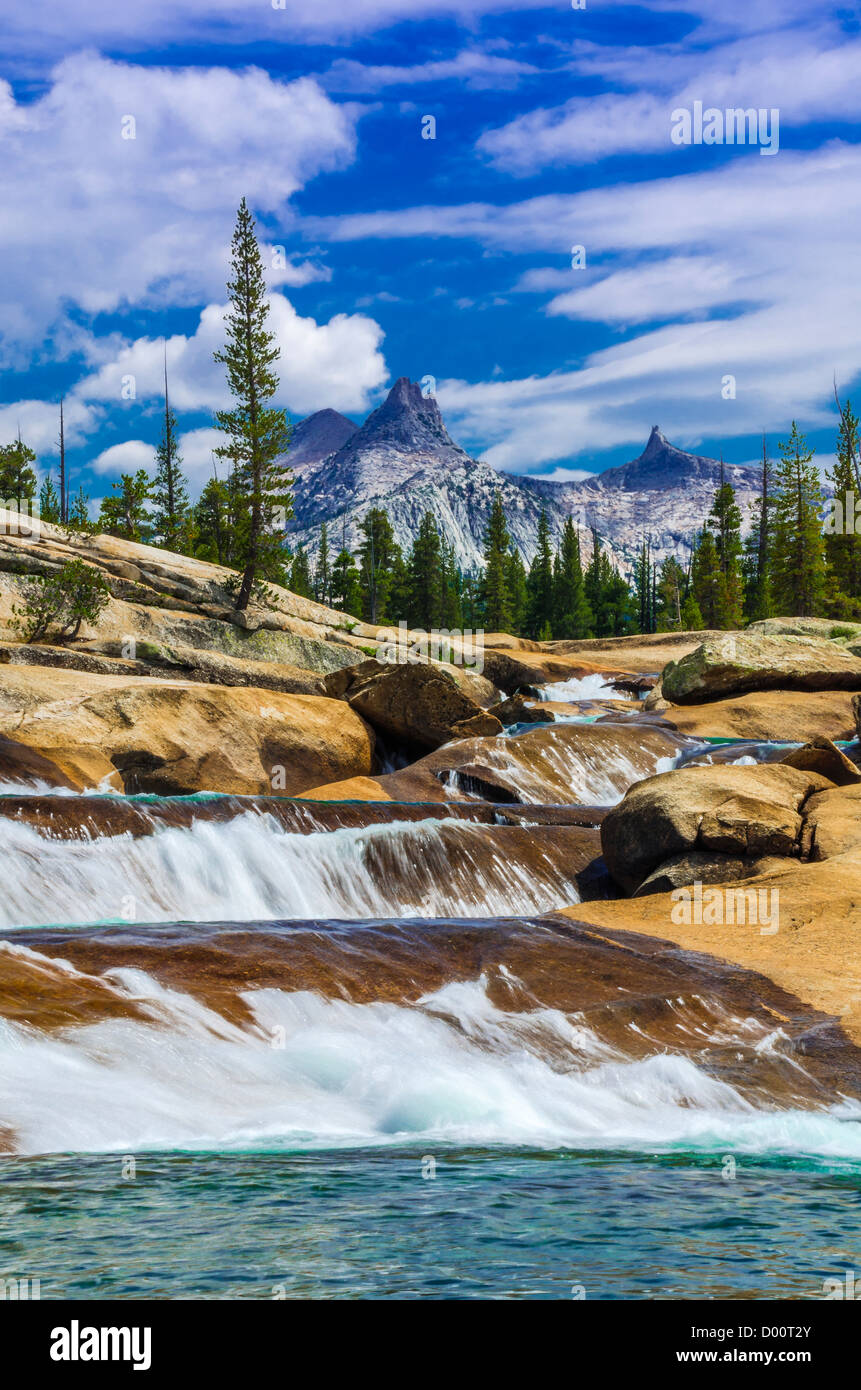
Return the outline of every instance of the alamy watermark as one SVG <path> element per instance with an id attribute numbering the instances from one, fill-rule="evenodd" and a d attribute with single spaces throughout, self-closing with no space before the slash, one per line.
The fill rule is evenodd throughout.
<path id="1" fill-rule="evenodd" d="M 702 882 L 696 881 L 692 886 L 673 889 L 671 896 L 674 905 L 669 916 L 675 925 L 759 925 L 761 935 L 777 934 L 779 926 L 779 889 L 716 886 L 704 888 Z"/>
<path id="2" fill-rule="evenodd" d="M 434 660 L 460 666 L 480 674 L 484 668 L 484 630 L 435 628 L 429 631 L 419 628 L 410 628 L 403 619 L 398 625 L 398 631 L 384 629 L 378 636 L 376 660 L 392 664 L 421 664 Z"/>
<path id="3" fill-rule="evenodd" d="M 24 539 L 39 540 L 41 533 L 40 503 L 37 498 L 21 499 L 11 498 L 7 500 L 0 499 L 0 536 L 16 536 Z"/>
<path id="4" fill-rule="evenodd" d="M 24 1278 L 0 1276 L 0 1299 L 13 1301 L 40 1300 L 41 1296 L 40 1290 L 41 1282 L 39 1278 Z"/>
<path id="5" fill-rule="evenodd" d="M 828 509 L 823 522 L 823 535 L 844 535 L 861 534 L 861 497 L 857 497 L 854 491 L 848 489 L 843 498 L 836 496 L 827 500 Z"/>
<path id="6" fill-rule="evenodd" d="M 677 108 L 671 112 L 671 141 L 677 145 L 759 145 L 761 155 L 773 155 L 779 152 L 779 108 L 728 108 L 724 110 L 712 107 L 704 108 L 702 101 L 695 101 L 692 108 Z"/>

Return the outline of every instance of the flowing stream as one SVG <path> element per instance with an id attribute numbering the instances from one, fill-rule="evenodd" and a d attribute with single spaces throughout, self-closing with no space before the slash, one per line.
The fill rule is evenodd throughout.
<path id="1" fill-rule="evenodd" d="M 282 1284 L 293 1293 L 434 1297 L 456 1285 L 460 1296 L 564 1296 L 593 1237 L 621 1221 L 614 1202 L 624 1190 L 640 1205 L 641 1242 L 664 1281 L 649 1295 L 625 1238 L 592 1265 L 595 1286 L 648 1296 L 698 1296 L 668 1252 L 675 1220 L 704 1221 L 757 1209 L 782 1250 L 795 1199 L 826 1203 L 829 1174 L 861 1182 L 861 1061 L 830 1022 L 758 977 L 639 938 L 582 928 L 553 912 L 610 889 L 601 875 L 598 821 L 579 809 L 613 805 L 637 779 L 700 760 L 761 761 L 777 755 L 774 745 L 716 745 L 684 738 L 639 718 L 577 723 L 578 703 L 613 697 L 603 676 L 546 687 L 547 699 L 572 702 L 572 723 L 534 726 L 481 744 L 439 774 L 449 805 L 280 802 L 210 796 L 177 799 L 76 796 L 33 785 L 0 788 L 0 835 L 6 871 L 0 910 L 0 1169 L 18 1277 L 41 1277 L 57 1296 L 263 1297 Z M 775 1283 L 805 1297 L 823 1260 L 814 1223 L 796 1245 L 794 1273 L 785 1250 L 750 1289 L 739 1266 L 731 1230 L 712 1238 L 713 1287 L 765 1297 Z M 137 1247 L 118 1243 L 118 1224 L 139 1235 L 155 1220 L 158 1274 L 147 1274 Z M 63 1224 L 58 1206 L 36 1224 L 36 1192 L 76 1192 Z M 730 1189 L 719 1175 L 730 1154 L 749 1184 Z M 87 1283 L 97 1236 L 111 1271 Z M 510 1222 L 493 1195 L 521 1193 Z M 254 1231 L 255 1256 L 242 1265 L 243 1233 Z M 263 1217 L 284 1202 L 282 1222 Z"/>

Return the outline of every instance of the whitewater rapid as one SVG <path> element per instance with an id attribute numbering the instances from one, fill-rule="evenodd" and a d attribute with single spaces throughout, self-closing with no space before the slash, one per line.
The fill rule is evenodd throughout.
<path id="1" fill-rule="evenodd" d="M 260 921 L 269 919 L 328 918 L 356 919 L 383 916 L 500 916 L 547 911 L 579 900 L 574 868 L 567 876 L 547 860 L 525 863 L 493 850 L 488 827 L 453 819 L 400 822 L 303 834 L 287 832 L 271 815 L 246 813 L 221 823 L 199 818 L 188 828 L 163 828 L 137 838 L 127 834 L 86 839 L 51 839 L 27 824 L 9 820 L 0 823 L 0 847 L 10 867 L 0 902 L 0 927 L 79 925 L 120 921 L 153 922 Z"/>
<path id="2" fill-rule="evenodd" d="M 537 688 L 540 701 L 547 702 L 574 703 L 599 699 L 620 699 L 619 693 L 609 681 L 608 677 L 600 673 L 594 673 L 581 678 L 572 678 L 567 680 L 547 683 Z"/>
<path id="3" fill-rule="evenodd" d="M 446 985 L 411 1004 L 324 998 L 312 992 L 263 989 L 242 994 L 254 1022 L 240 1028 L 187 994 L 164 988 L 142 970 L 122 968 L 107 973 L 112 990 L 148 1014 L 151 1021 L 112 1019 L 49 1035 L 0 1019 L 0 1111 L 20 1153 L 87 1151 L 139 1152 L 148 1149 L 308 1149 L 417 1145 L 515 1145 L 608 1149 L 679 1146 L 712 1150 L 802 1152 L 861 1159 L 861 1106 L 848 1104 L 825 1111 L 767 1111 L 756 1108 L 727 1083 L 710 1076 L 686 1056 L 663 1053 L 632 1061 L 601 1041 L 591 1029 L 552 1007 L 510 1014 L 489 1001 L 485 978 Z"/>

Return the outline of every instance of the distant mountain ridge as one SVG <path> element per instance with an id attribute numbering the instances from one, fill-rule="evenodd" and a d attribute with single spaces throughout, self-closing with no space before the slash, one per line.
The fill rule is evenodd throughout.
<path id="1" fill-rule="evenodd" d="M 555 482 L 500 472 L 470 455 L 448 435 L 437 401 L 404 376 L 360 427 L 334 410 L 322 410 L 295 425 L 287 458 L 295 473 L 294 514 L 287 531 L 291 545 L 304 544 L 312 556 L 316 552 L 321 524 L 326 521 L 332 546 L 359 547 L 361 519 L 370 507 L 386 508 L 399 544 L 408 552 L 424 513 L 430 509 L 442 534 L 454 545 L 457 562 L 466 571 L 481 566 L 483 538 L 495 492 L 500 490 L 512 538 L 527 566 L 535 553 L 539 515 L 545 507 L 553 536 L 557 539 L 566 518 L 573 515 L 580 526 L 583 554 L 591 555 L 591 529 L 594 525 L 617 567 L 627 572 L 645 533 L 651 537 L 656 558 L 683 550 L 706 516 L 721 475 L 721 462 L 675 448 L 655 425 L 644 450 L 636 459 L 580 482 Z M 735 486 L 744 517 L 759 490 L 759 475 L 755 469 L 726 464 L 725 475 Z"/>

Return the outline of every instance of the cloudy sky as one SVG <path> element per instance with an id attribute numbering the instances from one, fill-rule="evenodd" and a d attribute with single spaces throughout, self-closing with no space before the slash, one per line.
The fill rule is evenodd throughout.
<path id="1" fill-rule="evenodd" d="M 223 374 L 211 359 L 220 342 L 229 243 L 238 200 L 246 196 L 257 218 L 272 290 L 272 323 L 281 344 L 281 401 L 296 419 L 327 405 L 361 420 L 398 376 L 430 377 L 454 437 L 501 469 L 563 477 L 635 457 L 656 422 L 676 444 L 741 462 L 755 458 L 763 429 L 775 443 L 795 416 L 824 455 L 834 451 L 833 375 L 847 392 L 861 381 L 861 257 L 857 248 L 861 191 L 861 24 L 857 5 L 803 0 L 652 0 L 645 5 L 573 0 L 312 0 L 66 0 L 60 5 L 6 7 L 0 19 L 0 443 L 21 431 L 46 471 L 56 460 L 57 400 L 65 394 L 70 467 L 95 498 L 124 470 L 150 465 L 159 432 L 164 340 L 187 468 L 197 488 L 209 476 L 213 410 L 225 402 Z M 702 107 L 779 110 L 779 150 L 765 155 L 758 144 L 676 144 L 672 113 Z"/>

